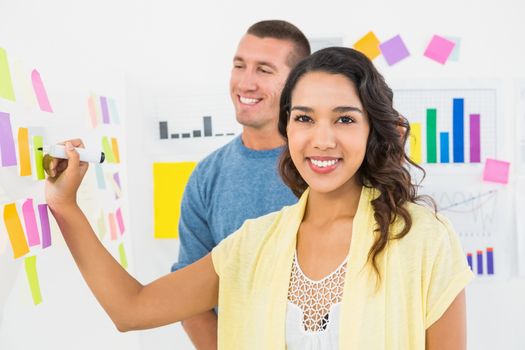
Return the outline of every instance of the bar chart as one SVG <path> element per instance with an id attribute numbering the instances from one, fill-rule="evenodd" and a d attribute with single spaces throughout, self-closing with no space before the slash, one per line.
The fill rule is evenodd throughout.
<path id="1" fill-rule="evenodd" d="M 485 158 L 496 156 L 496 89 L 472 89 L 456 90 L 435 90 L 395 90 L 394 105 L 397 110 L 409 120 L 411 129 L 407 146 L 407 151 L 411 159 L 417 163 L 438 164 L 456 164 L 461 163 L 478 164 L 483 162 Z"/>
<path id="2" fill-rule="evenodd" d="M 193 130 L 189 132 L 170 133 L 168 126 L 168 121 L 159 121 L 159 136 L 161 140 L 173 139 L 188 138 L 213 137 L 211 136 L 232 136 L 236 134 L 234 132 L 220 133 L 213 133 L 212 116 L 202 116 L 202 128 Z"/>
<path id="3" fill-rule="evenodd" d="M 484 250 L 476 250 L 475 254 L 471 252 L 466 252 L 467 262 L 471 270 L 476 274 L 480 276 L 485 275 L 495 275 L 494 260 L 494 247 L 488 247 Z"/>

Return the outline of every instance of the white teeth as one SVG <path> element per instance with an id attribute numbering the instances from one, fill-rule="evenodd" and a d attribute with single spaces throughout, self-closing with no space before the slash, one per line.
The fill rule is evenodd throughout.
<path id="1" fill-rule="evenodd" d="M 244 104 L 254 104 L 260 101 L 261 100 L 257 99 L 248 98 L 240 96 L 240 102 Z"/>
<path id="2" fill-rule="evenodd" d="M 338 159 L 329 160 L 325 161 L 316 160 L 314 159 L 310 159 L 312 163 L 313 164 L 317 167 L 322 168 L 335 165 L 338 161 Z"/>

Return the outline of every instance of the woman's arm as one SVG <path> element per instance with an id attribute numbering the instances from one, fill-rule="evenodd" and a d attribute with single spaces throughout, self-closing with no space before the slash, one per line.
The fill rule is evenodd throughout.
<path id="1" fill-rule="evenodd" d="M 49 207 L 57 222 L 69 249 L 86 282 L 98 300 L 120 331 L 150 328 L 172 323 L 211 309 L 216 305 L 218 292 L 218 277 L 214 269 L 210 255 L 183 269 L 165 276 L 145 286 L 133 278 L 111 255 L 100 242 L 83 213 L 76 203 L 76 193 L 84 175 L 87 170 L 87 163 L 79 161 L 77 152 L 71 146 L 82 147 L 81 140 L 74 140 L 65 144 L 69 160 L 47 159 L 44 165 L 49 177 L 46 183 L 46 197 Z"/>
<path id="2" fill-rule="evenodd" d="M 457 296 L 442 316 L 426 330 L 426 350 L 438 350 L 442 349 L 453 350 L 466 350 L 466 308 L 465 293 L 463 289 Z"/>

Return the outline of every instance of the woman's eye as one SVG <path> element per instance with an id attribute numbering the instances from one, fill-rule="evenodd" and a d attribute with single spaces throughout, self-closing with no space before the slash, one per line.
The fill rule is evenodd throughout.
<path id="1" fill-rule="evenodd" d="M 296 121 L 306 123 L 306 122 L 310 122 L 311 120 L 311 118 L 306 115 L 298 115 L 293 119 Z"/>
<path id="2" fill-rule="evenodd" d="M 347 124 L 353 123 L 354 121 L 351 117 L 347 116 L 343 116 L 338 119 L 339 124 L 340 123 Z"/>

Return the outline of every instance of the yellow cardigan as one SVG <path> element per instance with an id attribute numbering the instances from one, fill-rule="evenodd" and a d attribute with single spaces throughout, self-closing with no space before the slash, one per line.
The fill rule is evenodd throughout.
<path id="1" fill-rule="evenodd" d="M 411 229 L 403 239 L 390 241 L 378 260 L 382 280 L 377 286 L 375 274 L 366 258 L 374 239 L 375 222 L 370 201 L 377 197 L 379 191 L 363 186 L 357 212 L 354 218 L 352 236 L 344 287 L 340 325 L 340 349 L 397 349 L 404 350 L 425 348 L 425 330 L 440 318 L 457 295 L 474 276 L 468 267 L 458 238 L 447 220 L 440 216 L 436 217 L 433 211 L 416 204 L 406 204 L 414 222 Z M 220 278 L 218 306 L 218 335 L 219 349 L 285 349 L 285 320 L 287 304 L 287 296 L 298 228 L 302 220 L 308 196 L 308 189 L 296 204 L 259 218 L 246 221 L 240 229 L 221 242 L 212 252 L 212 258 L 215 269 Z"/>

